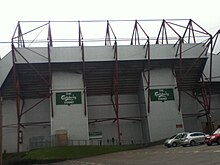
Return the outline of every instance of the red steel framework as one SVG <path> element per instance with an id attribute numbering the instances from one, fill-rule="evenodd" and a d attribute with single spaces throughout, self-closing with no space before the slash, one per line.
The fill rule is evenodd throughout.
<path id="1" fill-rule="evenodd" d="M 115 114 L 115 118 L 110 118 L 100 119 L 90 122 L 101 122 L 109 120 L 116 122 L 119 142 L 120 144 L 121 140 L 120 120 L 135 120 L 140 121 L 142 117 L 130 118 L 120 118 L 119 113 L 119 90 L 118 55 L 118 40 L 110 23 L 119 21 L 123 22 L 134 22 L 134 26 L 131 39 L 130 40 L 130 45 L 141 45 L 141 41 L 146 41 L 143 47 L 145 50 L 145 55 L 146 63 L 144 71 L 148 75 L 143 74 L 143 77 L 147 85 L 146 89 L 148 93 L 147 104 L 148 111 L 150 114 L 150 70 L 151 66 L 150 61 L 150 38 L 141 25 L 141 22 L 148 21 L 162 21 L 157 38 L 155 40 L 155 44 L 170 44 L 170 38 L 168 35 L 168 31 L 172 31 L 176 35 L 177 41 L 173 45 L 177 48 L 176 57 L 179 57 L 180 76 L 176 77 L 179 94 L 179 111 L 181 106 L 181 92 L 185 92 L 197 100 L 203 107 L 205 111 L 204 115 L 206 116 L 209 130 L 212 130 L 211 123 L 212 123 L 210 113 L 211 93 L 212 61 L 212 54 L 215 44 L 213 46 L 212 39 L 213 37 L 205 30 L 189 18 L 187 26 L 176 24 L 175 21 L 182 21 L 180 20 L 111 20 L 105 21 L 101 20 L 95 21 L 30 21 L 22 21 L 18 23 L 11 41 L 14 80 L 16 88 L 16 96 L 17 118 L 17 152 L 20 152 L 20 138 L 21 127 L 25 127 L 26 125 L 41 124 L 50 124 L 49 121 L 28 123 L 21 123 L 21 119 L 23 115 L 48 98 L 50 98 L 51 114 L 52 118 L 54 116 L 52 96 L 52 76 L 51 53 L 50 48 L 53 47 L 53 43 L 51 27 L 51 22 L 60 23 L 67 22 L 78 23 L 78 44 L 81 48 L 82 58 L 83 92 L 84 94 L 84 115 L 87 116 L 86 89 L 86 79 L 85 77 L 86 67 L 84 51 L 84 39 L 82 34 L 81 23 L 87 22 L 107 22 L 106 35 L 104 40 L 104 45 L 112 46 L 114 53 L 114 71 L 112 79 L 112 88 L 111 101 Z M 202 77 L 201 82 L 202 96 L 203 100 L 201 100 L 195 95 L 186 92 L 181 89 L 181 83 L 187 73 L 189 73 L 191 68 L 186 72 L 182 74 L 182 52 L 183 54 L 182 45 L 185 43 L 197 43 L 195 32 L 209 37 L 205 43 L 207 47 L 206 51 L 210 50 L 210 63 L 209 88 L 206 87 Z M 48 80 L 43 77 L 40 73 L 17 49 L 15 45 L 17 44 L 17 47 L 25 47 L 24 35 L 25 35 L 43 27 L 48 27 L 47 42 L 48 58 Z M 48 94 L 28 109 L 24 110 L 24 104 L 25 100 L 22 94 L 22 90 L 20 83 L 19 75 L 17 72 L 16 53 L 20 55 L 20 56 L 27 64 L 41 79 L 48 87 Z M 20 24 L 24 22 L 28 23 L 39 22 L 43 24 L 27 32 L 23 33 Z M 176 27 L 185 29 L 183 35 L 182 35 L 177 32 Z M 140 33 L 144 33 L 144 39 L 140 37 Z M 195 27 L 199 28 L 199 30 L 193 28 Z"/>

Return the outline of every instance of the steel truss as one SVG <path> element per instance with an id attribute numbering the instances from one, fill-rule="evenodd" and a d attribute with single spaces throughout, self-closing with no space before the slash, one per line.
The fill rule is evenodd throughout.
<path id="1" fill-rule="evenodd" d="M 62 23 L 66 22 L 73 23 L 78 23 L 78 46 L 81 47 L 82 59 L 83 90 L 84 96 L 84 114 L 87 115 L 87 103 L 86 98 L 87 94 L 86 89 L 86 67 L 84 49 L 84 42 L 86 41 L 83 37 L 81 26 L 81 23 L 98 22 L 107 22 L 105 39 L 103 40 L 105 46 L 112 46 L 114 57 L 114 72 L 112 78 L 112 89 L 111 100 L 114 112 L 115 112 L 115 118 L 108 118 L 96 119 L 88 122 L 91 123 L 109 121 L 116 122 L 119 144 L 121 141 L 121 137 L 120 120 L 130 120 L 141 121 L 142 117 L 119 117 L 119 110 L 119 75 L 118 52 L 117 50 L 119 38 L 118 40 L 111 24 L 111 22 L 135 22 L 130 41 L 130 45 L 142 45 L 141 43 L 144 39 L 143 49 L 145 49 L 145 67 L 143 71 L 147 73 L 147 77 L 143 73 L 143 77 L 146 82 L 147 86 L 145 89 L 148 93 L 147 106 L 148 113 L 150 113 L 150 72 L 151 68 L 150 57 L 150 41 L 153 43 L 148 35 L 145 31 L 141 23 L 154 21 L 162 21 L 159 31 L 157 38 L 156 36 L 155 44 L 173 44 L 177 49 L 176 55 L 179 59 L 179 69 L 178 71 L 180 76 L 176 77 L 177 83 L 177 87 L 179 91 L 179 111 L 181 106 L 181 92 L 188 92 L 181 89 L 181 83 L 185 75 L 190 72 L 194 64 L 197 63 L 197 59 L 195 62 L 187 72 L 182 73 L 182 52 L 183 54 L 182 45 L 185 43 L 198 43 L 196 36 L 199 34 L 207 37 L 208 38 L 204 43 L 207 47 L 206 51 L 210 50 L 210 58 L 212 58 L 212 54 L 215 44 L 212 44 L 212 36 L 206 31 L 192 20 L 188 20 L 120 20 L 76 21 L 22 21 L 18 23 L 11 41 L 14 81 L 16 89 L 17 126 L 17 151 L 20 152 L 19 137 L 19 132 L 21 132 L 21 128 L 26 126 L 36 124 L 31 122 L 24 124 L 21 121 L 22 116 L 30 111 L 35 107 L 46 99 L 50 98 L 51 116 L 54 117 L 52 95 L 52 76 L 51 53 L 50 48 L 54 46 L 53 43 L 58 41 L 52 38 L 51 23 Z M 30 41 L 25 42 L 25 35 L 45 27 L 48 27 L 46 42 L 48 50 L 48 75 L 45 79 L 34 65 L 28 62 L 28 61 L 17 48 L 26 47 L 26 43 L 30 43 Z M 27 64 L 42 80 L 48 86 L 47 93 L 44 97 L 40 96 L 41 100 L 29 108 L 24 110 L 25 99 L 23 95 L 20 80 L 20 76 L 17 69 L 17 55 L 19 55 Z M 208 123 L 211 123 L 210 110 L 211 91 L 211 86 L 210 84 L 209 88 L 205 87 L 204 83 L 202 83 L 202 96 L 203 100 L 198 99 L 196 95 L 190 95 L 197 100 L 204 108 Z M 43 24 L 30 30 L 22 34 L 21 23 L 29 23 L 41 23 Z M 212 71 L 212 60 L 210 60 L 210 75 L 209 82 L 211 83 Z M 188 21 L 187 25 L 181 25 L 177 23 L 179 21 Z M 179 29 L 183 29 L 183 33 L 179 32 L 175 29 Z M 169 37 L 169 33 L 176 35 L 173 37 Z M 74 39 L 68 42 L 76 42 Z M 140 32 L 145 35 L 140 36 Z M 48 125 L 48 120 L 44 122 Z M 42 124 L 42 121 L 38 122 Z M 217 38 L 218 35 L 214 36 Z"/>

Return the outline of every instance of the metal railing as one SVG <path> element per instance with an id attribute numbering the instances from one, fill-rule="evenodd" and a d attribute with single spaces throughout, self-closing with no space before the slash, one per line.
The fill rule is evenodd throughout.
<path id="1" fill-rule="evenodd" d="M 136 145 L 143 144 L 143 141 L 141 140 L 121 140 L 120 144 L 119 142 L 116 138 L 116 140 L 110 139 L 98 139 L 80 140 L 73 140 L 69 139 L 64 143 L 62 144 L 65 146 L 76 146 L 93 145 L 130 145 Z M 57 141 L 56 137 L 54 136 L 37 136 L 39 137 L 34 137 L 30 138 L 29 143 L 28 149 L 31 150 L 31 149 L 42 148 L 46 148 L 50 147 L 61 146 Z"/>

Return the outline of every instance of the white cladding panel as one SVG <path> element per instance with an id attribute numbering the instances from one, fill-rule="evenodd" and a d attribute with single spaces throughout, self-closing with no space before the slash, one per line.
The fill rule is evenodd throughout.
<path id="1" fill-rule="evenodd" d="M 213 82 L 218 81 L 219 83 L 220 79 L 219 72 L 220 68 L 219 70 L 220 59 L 220 55 L 213 55 L 212 58 L 212 80 Z M 209 79 L 210 75 L 210 59 L 209 57 L 206 63 L 206 65 L 204 71 L 205 74 Z"/>
<path id="2" fill-rule="evenodd" d="M 10 101 L 5 101 L 4 100 L 2 110 L 3 108 L 3 115 L 2 113 L 3 119 L 3 144 L 2 150 L 8 152 L 16 152 L 17 140 L 17 129 L 16 125 L 17 123 L 17 119 L 16 102 L 15 101 L 9 100 Z"/>
<path id="3" fill-rule="evenodd" d="M 160 140 L 166 138 L 175 133 L 184 131 L 184 129 L 181 110 L 180 112 L 178 109 L 178 90 L 174 88 L 176 87 L 175 78 L 172 73 L 172 70 L 168 68 L 161 68 L 163 69 L 159 69 L 151 70 L 150 89 L 157 89 L 172 88 L 174 93 L 174 100 L 162 101 L 150 101 L 150 109 L 149 113 L 147 112 L 148 123 L 149 127 L 150 137 L 151 142 L 154 141 Z M 182 128 L 178 128 L 177 125 L 182 125 Z M 147 98 L 147 89 L 145 93 L 146 94 L 146 98 Z M 144 80 L 145 85 L 146 87 L 146 83 Z M 147 104 L 147 100 L 146 99 L 146 104 Z"/>
<path id="4" fill-rule="evenodd" d="M 51 61 L 54 62 L 81 62 L 82 60 L 82 54 L 81 47 L 62 47 L 64 48 L 56 47 L 52 47 L 50 48 L 51 56 Z"/>
<path id="5" fill-rule="evenodd" d="M 12 60 L 12 56 L 11 52 L 7 54 L 4 58 L 0 60 L 0 88 L 1 86 L 5 80 L 11 69 L 13 65 Z"/>
<path id="6" fill-rule="evenodd" d="M 48 122 L 48 124 L 39 124 L 42 126 L 37 126 L 38 124 L 27 126 L 25 128 L 21 129 L 23 132 L 23 137 L 22 150 L 24 151 L 29 150 L 29 142 L 30 138 L 34 137 L 47 136 L 47 137 L 51 135 L 50 130 L 50 101 L 49 99 L 45 99 L 43 102 L 42 99 L 26 99 L 25 102 L 24 107 L 24 111 L 35 105 L 36 103 L 41 102 L 41 103 L 31 109 L 31 110 L 24 114 L 21 121 L 23 123 L 31 123 Z"/>
<path id="7" fill-rule="evenodd" d="M 30 107 L 34 106 L 31 110 L 26 113 L 25 114 L 22 118 L 21 122 L 27 123 L 32 122 L 49 122 L 50 120 L 50 104 L 49 99 L 45 99 L 43 102 L 42 99 L 26 99 L 25 102 L 24 107 L 24 111 L 29 109 Z M 41 103 L 35 106 L 34 105 L 39 102 Z"/>
<path id="8" fill-rule="evenodd" d="M 52 76 L 53 88 L 52 86 L 53 94 L 53 105 L 54 117 L 50 120 L 52 120 L 51 130 L 52 128 L 52 135 L 55 135 L 56 131 L 59 130 L 66 130 L 68 135 L 69 140 L 88 140 L 88 115 L 85 116 L 84 111 L 84 103 L 82 75 L 80 74 L 69 73 L 63 72 L 54 72 Z M 57 105 L 56 102 L 56 93 L 58 93 L 59 92 L 81 92 L 81 96 L 82 102 L 81 104 L 61 105 Z"/>
<path id="9" fill-rule="evenodd" d="M 82 62 L 82 51 L 81 47 L 50 47 L 50 52 L 51 62 Z M 17 63 L 27 63 L 27 61 L 31 63 L 41 63 L 48 62 L 48 49 L 44 47 L 42 48 L 30 48 L 26 49 L 22 48 L 18 48 L 19 53 L 16 52 Z M 111 46 L 85 46 L 84 51 L 85 61 L 109 61 L 114 60 L 114 48 Z M 118 60 L 141 60 L 145 59 L 146 48 L 142 45 L 121 45 L 117 47 Z M 150 45 L 150 59 L 172 59 L 179 58 L 177 54 L 176 58 L 177 46 L 175 48 L 172 44 L 160 45 L 156 44 L 154 45 Z M 205 54 L 201 55 L 201 54 L 205 48 L 202 44 L 183 44 L 182 50 L 183 50 L 182 54 L 182 58 L 193 58 L 204 57 Z"/>
<path id="10" fill-rule="evenodd" d="M 17 51 L 15 51 L 16 58 L 16 62 L 19 63 L 28 63 L 26 62 L 33 63 L 43 63 L 48 62 L 48 49 L 46 47 L 40 48 L 42 47 L 38 47 L 34 48 L 16 48 Z"/>
<path id="11" fill-rule="evenodd" d="M 112 119 L 101 122 L 95 122 L 90 124 L 89 127 L 89 131 L 92 132 L 101 132 L 103 137 L 103 140 L 106 142 L 108 138 L 111 142 L 112 137 L 113 138 L 118 141 L 117 122 L 113 122 L 113 121 L 116 117 L 110 96 L 91 96 L 93 97 L 88 97 L 88 106 L 89 118 L 91 121 L 95 121 L 90 119 Z M 132 140 L 135 142 L 139 142 L 143 139 L 142 135 L 141 122 L 139 121 L 129 120 L 125 120 L 119 119 L 121 134 L 121 140 L 130 144 Z M 119 95 L 119 118 L 138 118 L 140 117 L 140 113 L 139 108 L 138 99 L 137 95 Z"/>
<path id="12" fill-rule="evenodd" d="M 220 98 L 220 95 L 213 95 L 211 99 L 211 114 L 212 120 L 214 123 L 215 128 L 220 127 L 220 100 L 219 102 Z"/>
<path id="13" fill-rule="evenodd" d="M 25 126 L 23 129 L 21 126 L 21 131 L 23 132 L 23 136 L 22 137 L 23 141 L 20 145 L 21 152 L 22 151 L 27 151 L 29 148 L 29 140 L 31 137 L 42 136 L 49 136 L 50 134 L 50 127 L 48 126 L 36 126 L 38 125 L 34 122 L 49 122 L 48 125 L 50 122 L 49 101 L 47 98 L 46 100 L 42 102 L 23 115 L 22 114 L 21 120 L 21 124 L 22 122 Z M 3 125 L 7 127 L 3 127 L 3 150 L 5 150 L 8 152 L 16 152 L 17 150 L 17 114 L 16 101 L 14 100 L 5 100 L 3 104 Z M 24 106 L 23 111 L 24 112 L 41 100 L 39 99 L 26 99 L 25 102 Z"/>
<path id="14" fill-rule="evenodd" d="M 141 76 L 140 84 L 139 89 L 138 96 L 140 104 L 140 116 L 142 117 L 141 122 L 142 131 L 143 137 L 143 142 L 145 143 L 149 143 L 150 141 L 150 139 L 149 124 L 147 116 L 146 118 L 147 114 L 147 109 L 148 105 L 146 104 L 148 99 L 145 94 L 145 89 L 144 85 L 145 85 L 143 82 L 143 76 Z"/>
<path id="15" fill-rule="evenodd" d="M 85 47 L 84 49 L 85 61 L 110 61 L 114 60 L 114 48 L 113 50 L 112 46 L 104 46 L 106 47 L 100 46 L 97 46 L 93 47 Z"/>

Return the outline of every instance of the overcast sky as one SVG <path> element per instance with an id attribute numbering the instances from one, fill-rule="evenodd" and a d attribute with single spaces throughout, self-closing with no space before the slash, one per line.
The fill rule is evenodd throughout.
<path id="1" fill-rule="evenodd" d="M 0 13 L 1 17 L 0 30 L 0 56 L 3 57 L 10 49 L 10 44 L 5 44 L 1 42 L 10 42 L 12 36 L 17 23 L 19 21 L 32 20 L 30 21 L 41 20 L 48 21 L 75 20 L 73 21 L 82 20 L 101 20 L 124 19 L 186 19 L 192 19 L 206 30 L 212 34 L 215 34 L 220 27 L 220 0 L 211 0 L 207 1 L 203 0 L 136 0 L 88 0 L 20 0 L 1 0 L 1 8 Z"/>

